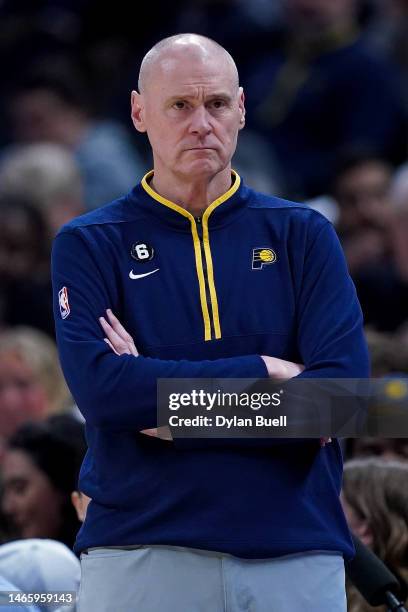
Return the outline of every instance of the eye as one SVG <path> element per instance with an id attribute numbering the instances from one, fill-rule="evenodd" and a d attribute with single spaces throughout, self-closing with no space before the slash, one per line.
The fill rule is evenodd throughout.
<path id="1" fill-rule="evenodd" d="M 173 104 L 173 108 L 175 108 L 178 110 L 182 110 L 186 108 L 186 102 L 182 100 L 178 100 Z"/>
<path id="2" fill-rule="evenodd" d="M 222 108 L 226 106 L 226 104 L 225 100 L 221 99 L 216 99 L 211 102 L 211 106 L 216 109 L 218 109 Z"/>

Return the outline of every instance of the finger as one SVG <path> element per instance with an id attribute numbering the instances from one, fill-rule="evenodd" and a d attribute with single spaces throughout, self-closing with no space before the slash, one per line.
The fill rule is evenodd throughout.
<path id="1" fill-rule="evenodd" d="M 169 441 L 173 441 L 173 439 L 170 428 L 167 426 L 162 426 L 158 428 L 157 427 L 158 436 L 160 439 Z"/>
<path id="2" fill-rule="evenodd" d="M 156 437 L 167 441 L 173 441 L 173 436 L 172 438 L 171 432 L 168 426 L 162 426 L 162 427 L 150 429 L 141 430 L 140 434 L 141 433 L 150 436 Z"/>
<path id="3" fill-rule="evenodd" d="M 126 343 L 115 331 L 110 324 L 106 321 L 104 317 L 100 317 L 99 320 L 102 327 L 106 336 L 110 341 L 117 351 L 121 352 L 126 351 L 130 351 Z"/>
<path id="4" fill-rule="evenodd" d="M 132 337 L 126 330 L 117 318 L 110 309 L 107 309 L 107 313 L 112 327 L 117 334 L 125 341 L 132 355 L 137 356 L 139 355 L 138 351 L 135 345 Z"/>
<path id="5" fill-rule="evenodd" d="M 113 328 L 122 338 L 128 342 L 133 342 L 133 339 L 110 309 L 107 309 L 107 314 L 110 322 Z"/>
<path id="6" fill-rule="evenodd" d="M 136 357 L 140 355 L 139 354 L 133 342 L 132 342 L 128 344 L 130 351 L 130 352 L 132 355 Z"/>
<path id="7" fill-rule="evenodd" d="M 120 356 L 120 354 L 114 347 L 110 341 L 106 338 L 104 338 L 104 340 L 115 354 L 119 356 Z"/>
<path id="8" fill-rule="evenodd" d="M 151 429 L 147 429 L 143 430 L 142 429 L 140 433 L 144 434 L 149 436 L 158 437 L 158 432 L 157 428 L 153 428 Z"/>
<path id="9" fill-rule="evenodd" d="M 134 356 L 138 356 L 137 350 L 133 343 L 128 343 L 120 337 L 106 321 L 102 316 L 100 320 L 102 326 L 105 332 L 109 338 L 106 338 L 105 340 L 117 355 L 127 354 L 131 354 Z"/>

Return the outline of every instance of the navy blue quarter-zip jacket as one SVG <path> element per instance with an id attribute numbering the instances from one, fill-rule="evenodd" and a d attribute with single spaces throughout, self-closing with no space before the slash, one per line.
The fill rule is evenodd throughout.
<path id="1" fill-rule="evenodd" d="M 362 328 L 362 315 L 338 239 L 329 221 L 308 207 L 255 192 L 244 185 L 234 172 L 232 187 L 206 209 L 201 219 L 195 219 L 187 210 L 155 193 L 149 184 L 150 172 L 129 194 L 62 227 L 53 244 L 54 309 L 60 359 L 68 385 L 86 421 L 89 448 L 81 470 L 80 489 L 93 499 L 76 542 L 76 551 L 95 546 L 150 544 L 166 544 L 220 551 L 247 558 L 265 558 L 309 550 L 336 550 L 351 558 L 354 550 L 338 497 L 341 485 L 342 457 L 337 440 L 321 449 L 318 440 L 305 440 L 290 444 L 246 445 L 235 439 L 232 444 L 206 445 L 205 440 L 196 440 L 188 446 L 145 436 L 139 431 L 156 426 L 156 383 L 159 378 L 268 377 L 261 355 L 270 355 L 305 364 L 301 377 L 367 377 L 370 370 Z M 106 344 L 98 319 L 110 307 L 133 337 L 141 356 L 115 355 Z"/>

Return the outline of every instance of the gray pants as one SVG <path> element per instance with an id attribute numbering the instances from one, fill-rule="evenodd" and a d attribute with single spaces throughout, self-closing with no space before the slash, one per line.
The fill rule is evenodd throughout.
<path id="1" fill-rule="evenodd" d="M 339 553 L 315 551 L 269 559 L 247 560 L 220 553 L 170 546 L 145 546 L 131 549 L 103 548 L 91 549 L 81 556 L 82 577 L 79 598 L 78 612 L 346 612 L 345 578 L 343 556 Z"/>

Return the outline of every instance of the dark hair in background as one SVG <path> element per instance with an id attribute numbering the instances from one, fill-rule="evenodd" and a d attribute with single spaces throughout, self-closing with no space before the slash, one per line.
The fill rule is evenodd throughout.
<path id="1" fill-rule="evenodd" d="M 71 60 L 63 56 L 51 59 L 47 58 L 33 63 L 26 68 L 19 76 L 14 79 L 8 98 L 11 99 L 22 94 L 40 90 L 44 90 L 50 92 L 66 105 L 81 111 L 87 114 L 92 114 L 95 109 L 95 102 L 91 96 L 87 76 L 82 68 Z"/>
<path id="2" fill-rule="evenodd" d="M 44 217 L 36 205 L 27 198 L 19 195 L 0 193 L 0 217 L 1 223 L 8 214 L 12 217 L 19 214 L 26 218 L 30 227 L 30 231 L 34 234 L 37 245 L 37 252 L 40 259 L 49 259 L 49 252 L 50 248 L 48 232 L 46 221 Z"/>
<path id="3" fill-rule="evenodd" d="M 15 449 L 26 453 L 37 467 L 46 475 L 56 490 L 63 494 L 64 500 L 61 509 L 61 530 L 57 539 L 72 548 L 80 525 L 70 497 L 73 490 L 77 489 L 79 472 L 87 447 L 83 424 L 69 414 L 51 416 L 45 421 L 37 423 L 28 423 L 24 425 L 13 435 L 8 444 L 8 449 Z"/>
<path id="4" fill-rule="evenodd" d="M 364 146 L 353 145 L 344 148 L 338 151 L 332 177 L 332 191 L 334 191 L 336 186 L 336 181 L 351 170 L 372 162 L 383 164 L 391 169 L 392 167 L 389 161 L 385 159 L 383 155 L 378 150 Z"/>

